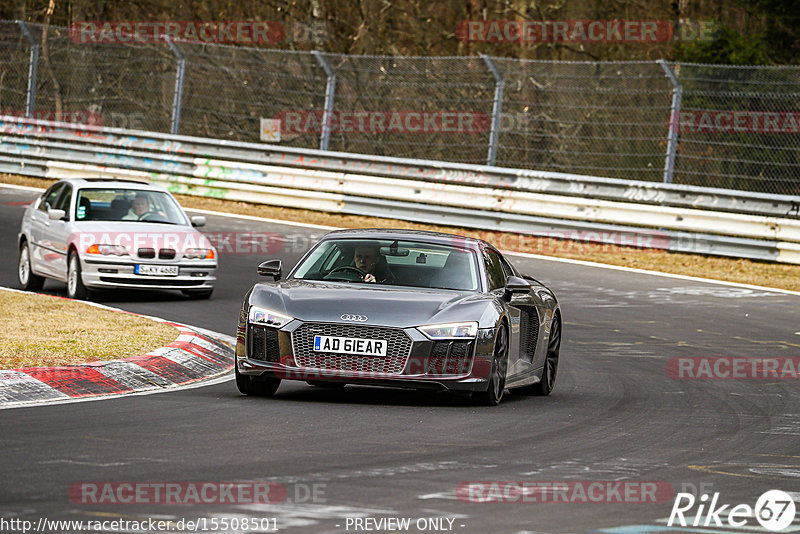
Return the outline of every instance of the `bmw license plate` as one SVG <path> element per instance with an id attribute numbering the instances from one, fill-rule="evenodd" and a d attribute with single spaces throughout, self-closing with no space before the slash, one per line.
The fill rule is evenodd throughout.
<path id="1" fill-rule="evenodd" d="M 179 266 L 163 265 L 149 265 L 137 264 L 134 271 L 136 275 L 157 276 L 178 276 L 179 272 Z"/>
<path id="2" fill-rule="evenodd" d="M 320 352 L 355 355 L 366 356 L 386 356 L 388 343 L 384 340 L 327 336 L 316 335 L 314 338 L 314 352 Z"/>

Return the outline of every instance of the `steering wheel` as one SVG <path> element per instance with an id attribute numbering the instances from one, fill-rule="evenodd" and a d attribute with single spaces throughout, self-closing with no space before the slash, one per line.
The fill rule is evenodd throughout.
<path id="1" fill-rule="evenodd" d="M 337 272 L 343 271 L 347 271 L 356 273 L 363 280 L 367 273 L 357 267 L 345 265 L 346 266 L 340 266 L 333 269 L 324 277 L 327 278 Z"/>
<path id="2" fill-rule="evenodd" d="M 144 221 L 148 220 L 148 217 L 152 215 L 155 216 L 160 216 L 158 212 L 150 210 L 146 212 L 139 216 L 137 220 L 140 221 Z"/>

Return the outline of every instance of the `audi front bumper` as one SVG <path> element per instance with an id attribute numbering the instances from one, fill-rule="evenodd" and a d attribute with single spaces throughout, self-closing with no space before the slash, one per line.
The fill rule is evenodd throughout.
<path id="1" fill-rule="evenodd" d="M 250 323 L 245 316 L 241 316 L 237 335 L 236 362 L 238 372 L 243 375 L 260 376 L 299 381 L 328 381 L 394 387 L 472 392 L 486 390 L 493 357 L 494 329 L 479 329 L 476 337 L 464 340 L 450 340 L 432 341 L 415 328 L 396 328 L 377 325 L 357 325 L 333 322 L 304 322 L 296 319 L 279 328 Z M 313 336 L 318 335 L 342 335 L 354 337 L 385 340 L 389 347 L 387 356 L 364 356 L 315 352 L 313 348 Z"/>

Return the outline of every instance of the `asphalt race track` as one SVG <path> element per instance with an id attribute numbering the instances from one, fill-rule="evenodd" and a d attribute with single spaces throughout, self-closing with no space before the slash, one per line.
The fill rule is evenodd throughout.
<path id="1" fill-rule="evenodd" d="M 754 504 L 763 491 L 780 488 L 800 502 L 800 388 L 798 379 L 675 379 L 667 373 L 667 361 L 680 357 L 800 357 L 800 296 L 549 261 L 511 257 L 520 268 L 553 288 L 561 301 L 565 320 L 561 362 L 555 392 L 548 398 L 508 396 L 498 408 L 477 407 L 449 395 L 363 387 L 328 390 L 299 383 L 283 383 L 274 399 L 240 396 L 232 381 L 172 393 L 0 411 L 0 519 L 148 520 L 275 518 L 280 532 L 374 532 L 381 518 L 411 518 L 410 531 L 499 532 L 650 532 L 666 526 L 676 492 L 719 494 L 719 504 Z M 322 230 L 214 216 L 208 216 L 207 232 L 278 232 L 286 238 L 283 250 L 273 256 L 241 253 L 221 255 L 218 286 L 211 301 L 192 301 L 168 292 L 98 294 L 98 302 L 233 335 L 241 297 L 257 278 L 254 267 L 263 259 L 281 258 L 286 271 Z M 73 491 L 90 483 L 192 483 L 270 480 L 286 488 L 286 498 L 271 504 L 234 503 L 174 504 L 93 504 Z M 660 502 L 637 502 L 634 496 L 591 502 L 570 491 L 565 502 L 535 502 L 510 493 L 504 502 L 479 502 L 456 491 L 468 481 L 533 483 L 566 482 L 585 489 L 594 481 L 628 482 L 641 489 L 648 482 L 672 489 Z M 23 207 L 36 193 L 0 188 L 0 285 L 16 287 L 16 238 Z M 694 528 L 692 532 L 766 531 L 750 516 L 747 528 Z M 44 292 L 65 295 L 65 285 L 47 281 Z M 455 520 L 450 523 L 418 520 L 444 517 Z M 42 328 L 58 318 L 42 317 Z M 790 527 L 800 532 L 800 518 Z"/>

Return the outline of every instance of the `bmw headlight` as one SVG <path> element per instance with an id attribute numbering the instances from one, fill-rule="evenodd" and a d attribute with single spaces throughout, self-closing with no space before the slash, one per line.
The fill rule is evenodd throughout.
<path id="1" fill-rule="evenodd" d="M 250 323 L 279 328 L 293 320 L 292 317 L 266 309 L 252 306 L 249 313 L 249 321 Z"/>
<path id="2" fill-rule="evenodd" d="M 211 249 L 191 248 L 184 251 L 184 259 L 214 259 L 215 257 L 214 251 Z"/>
<path id="3" fill-rule="evenodd" d="M 126 247 L 121 245 L 103 244 L 92 244 L 86 249 L 86 253 L 90 254 L 107 255 L 123 256 L 128 255 L 128 251 Z"/>
<path id="4" fill-rule="evenodd" d="M 451 339 L 458 339 L 475 338 L 478 330 L 478 322 L 464 322 L 462 323 L 453 323 L 429 325 L 421 326 L 417 327 L 420 331 L 430 339 L 434 340 Z"/>

